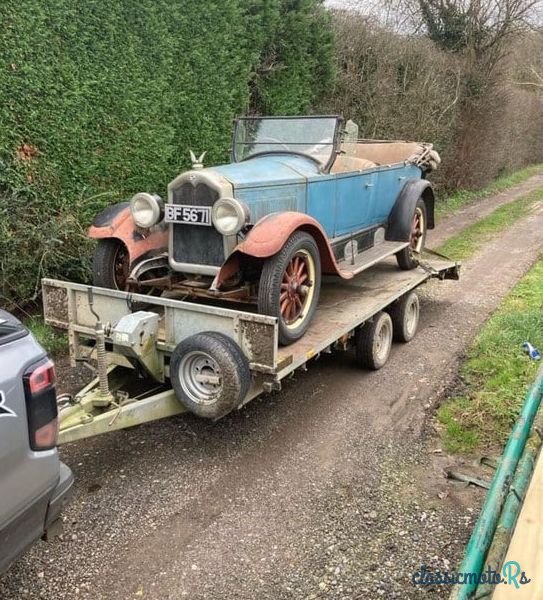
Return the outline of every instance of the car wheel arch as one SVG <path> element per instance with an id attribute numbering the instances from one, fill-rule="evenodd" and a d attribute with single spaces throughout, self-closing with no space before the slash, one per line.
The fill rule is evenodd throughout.
<path id="1" fill-rule="evenodd" d="M 391 212 L 389 216 L 386 237 L 387 241 L 408 241 L 411 229 L 411 220 L 418 200 L 422 198 L 425 203 L 428 229 L 433 229 L 435 225 L 434 211 L 435 199 L 434 191 L 430 182 L 424 179 L 413 179 L 407 181 L 398 196 Z"/>
<path id="2" fill-rule="evenodd" d="M 129 254 L 131 267 L 135 265 L 137 261 L 147 256 L 162 250 L 166 251 L 168 244 L 168 228 L 162 223 L 153 227 L 146 232 L 137 227 L 133 220 L 129 202 L 122 202 L 106 208 L 96 216 L 87 234 L 89 238 L 98 240 L 107 239 L 116 239 L 123 243 L 127 249 Z"/>
<path id="3" fill-rule="evenodd" d="M 265 217 L 256 223 L 242 242 L 238 244 L 223 265 L 212 286 L 213 288 L 218 289 L 230 278 L 236 269 L 240 267 L 242 256 L 259 260 L 268 258 L 278 253 L 295 231 L 302 231 L 311 235 L 318 247 L 321 263 L 321 273 L 337 275 L 343 278 L 350 278 L 351 275 L 341 271 L 336 262 L 334 254 L 325 232 L 320 224 L 314 219 L 308 215 L 289 211 L 284 213 L 274 213 Z"/>

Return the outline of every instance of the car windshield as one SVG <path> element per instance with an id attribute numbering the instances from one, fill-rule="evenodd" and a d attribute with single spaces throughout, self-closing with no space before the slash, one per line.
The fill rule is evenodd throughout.
<path id="1" fill-rule="evenodd" d="M 327 117 L 253 117 L 241 118 L 236 121 L 233 144 L 233 157 L 235 162 L 239 162 L 260 154 L 279 153 L 296 153 L 311 157 L 323 167 L 330 163 L 335 150 L 339 117 Z"/>

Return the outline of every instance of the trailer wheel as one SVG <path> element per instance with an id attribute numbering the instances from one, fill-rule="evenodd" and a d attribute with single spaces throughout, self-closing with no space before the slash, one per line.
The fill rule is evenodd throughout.
<path id="1" fill-rule="evenodd" d="M 390 354 L 393 336 L 393 327 L 392 320 L 389 314 L 385 312 L 379 312 L 374 316 L 372 321 L 365 324 L 358 329 L 356 339 L 356 360 L 361 367 L 373 370 L 377 370 L 383 367 L 387 361 Z"/>
<path id="2" fill-rule="evenodd" d="M 225 335 L 215 332 L 203 332 L 189 337 L 178 344 L 172 353 L 170 361 L 170 379 L 177 398 L 189 411 L 203 418 L 217 419 L 225 415 L 242 403 L 249 389 L 251 377 L 248 361 L 237 344 Z"/>
<path id="3" fill-rule="evenodd" d="M 407 343 L 411 341 L 415 336 L 417 331 L 420 313 L 420 305 L 418 295 L 413 291 L 404 295 L 389 307 L 388 311 L 391 317 L 393 326 L 393 339 L 398 342 Z"/>

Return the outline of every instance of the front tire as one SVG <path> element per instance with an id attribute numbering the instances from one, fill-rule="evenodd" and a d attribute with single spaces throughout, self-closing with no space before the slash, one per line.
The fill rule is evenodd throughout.
<path id="1" fill-rule="evenodd" d="M 160 296 L 163 291 L 159 288 L 135 285 L 130 288 L 128 282 L 131 266 L 129 252 L 125 244 L 120 240 L 113 238 L 105 238 L 98 241 L 93 258 L 93 285 L 110 289 L 125 291 L 131 290 L 144 295 Z"/>
<path id="2" fill-rule="evenodd" d="M 419 263 L 418 257 L 424 250 L 427 231 L 427 214 L 425 202 L 422 198 L 419 198 L 416 204 L 412 219 L 409 246 L 405 248 L 395 255 L 400 269 L 405 270 L 410 270 L 416 268 Z"/>
<path id="3" fill-rule="evenodd" d="M 321 283 L 321 267 L 319 250 L 312 236 L 304 232 L 296 231 L 287 241 L 283 247 L 277 254 L 266 260 L 261 274 L 258 293 L 258 313 L 277 317 L 279 328 L 279 344 L 288 345 L 301 338 L 309 327 L 318 303 Z"/>
<path id="4" fill-rule="evenodd" d="M 128 250 L 124 243 L 117 239 L 113 238 L 99 239 L 95 249 L 93 259 L 93 286 L 126 291 L 130 265 L 130 259 Z"/>

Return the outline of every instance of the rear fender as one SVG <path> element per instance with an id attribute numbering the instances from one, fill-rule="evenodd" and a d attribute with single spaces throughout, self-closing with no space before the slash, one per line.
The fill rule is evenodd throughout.
<path id="1" fill-rule="evenodd" d="M 93 239 L 115 238 L 123 242 L 128 250 L 131 263 L 144 256 L 166 251 L 168 243 L 168 231 L 166 223 L 161 223 L 149 229 L 144 229 L 137 227 L 133 220 L 128 202 L 124 202 L 109 207 L 97 215 L 88 231 L 88 236 Z"/>
<path id="2" fill-rule="evenodd" d="M 386 235 L 387 241 L 397 241 L 404 242 L 409 241 L 412 223 L 412 219 L 418 199 L 421 198 L 425 201 L 427 215 L 428 229 L 432 229 L 435 227 L 434 212 L 435 196 L 430 182 L 424 179 L 413 179 L 406 182 L 396 201 L 389 217 L 388 225 Z"/>
<path id="3" fill-rule="evenodd" d="M 319 249 L 322 273 L 337 275 L 348 280 L 352 275 L 339 269 L 327 236 L 321 225 L 313 218 L 305 214 L 292 211 L 269 214 L 256 223 L 241 243 L 237 245 L 231 255 L 223 265 L 212 286 L 217 289 L 240 269 L 242 255 L 256 259 L 266 259 L 278 253 L 292 234 L 296 231 L 304 231 L 312 235 Z"/>

